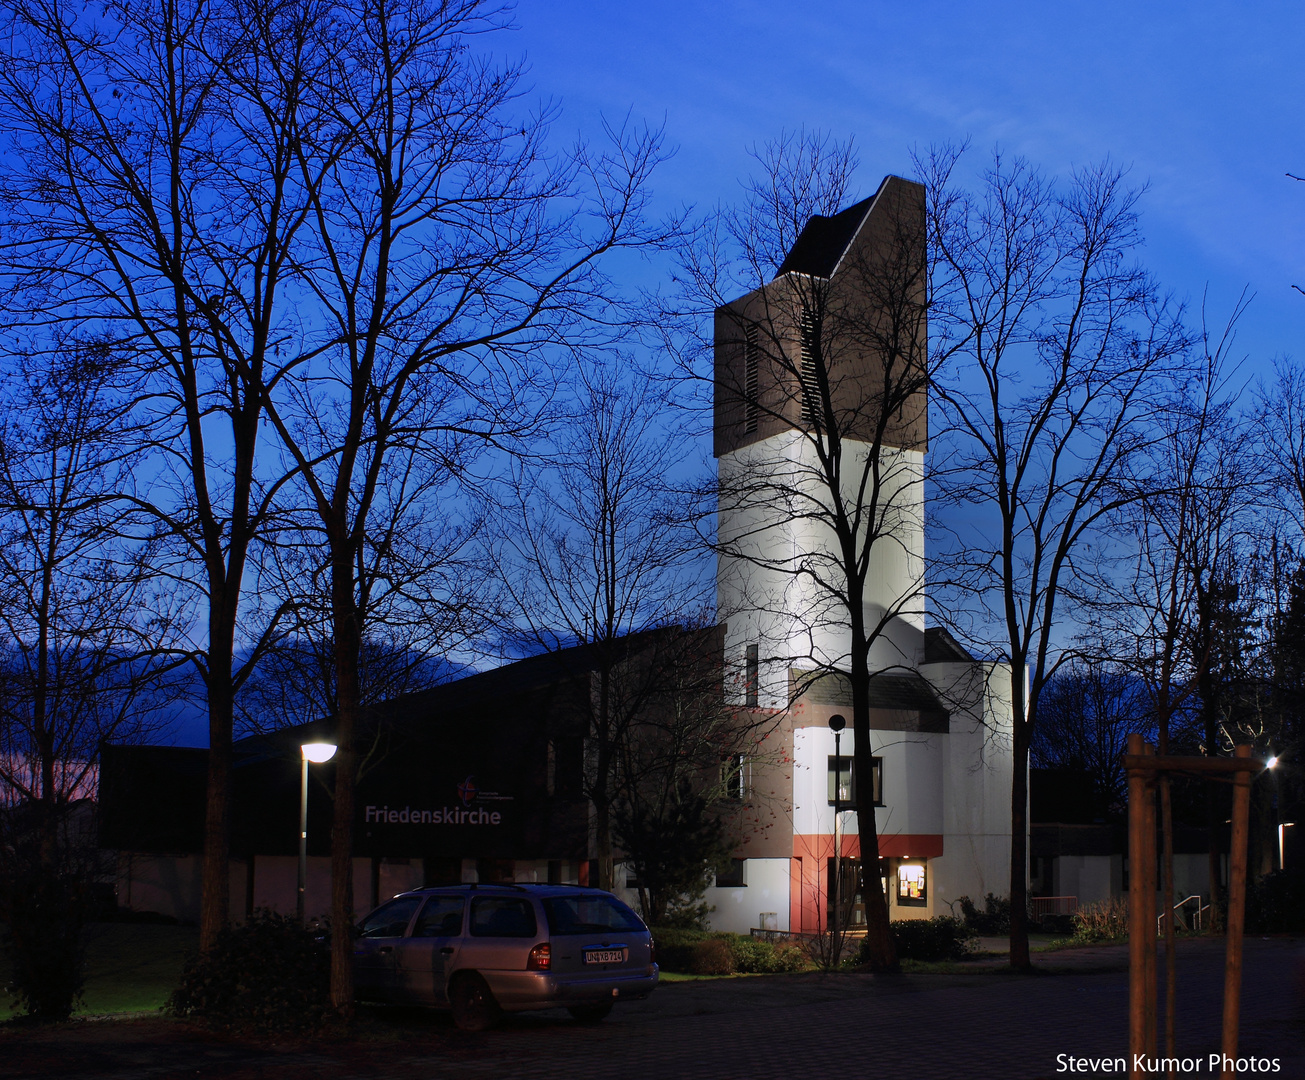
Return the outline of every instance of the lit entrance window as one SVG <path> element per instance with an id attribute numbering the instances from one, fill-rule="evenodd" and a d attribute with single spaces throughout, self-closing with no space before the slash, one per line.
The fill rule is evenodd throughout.
<path id="1" fill-rule="evenodd" d="M 898 868 L 898 879 L 897 898 L 899 905 L 910 906 L 927 906 L 927 887 L 926 866 L 922 863 L 901 863 Z"/>

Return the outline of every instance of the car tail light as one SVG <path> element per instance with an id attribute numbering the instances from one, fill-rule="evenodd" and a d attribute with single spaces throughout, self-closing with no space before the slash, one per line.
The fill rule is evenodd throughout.
<path id="1" fill-rule="evenodd" d="M 655 940 L 650 938 L 649 943 L 649 961 L 650 965 L 656 963 L 656 949 Z"/>
<path id="2" fill-rule="evenodd" d="M 527 970 L 537 970 L 546 971 L 551 969 L 551 945 L 547 942 L 543 942 L 536 945 L 531 949 L 526 966 Z"/>

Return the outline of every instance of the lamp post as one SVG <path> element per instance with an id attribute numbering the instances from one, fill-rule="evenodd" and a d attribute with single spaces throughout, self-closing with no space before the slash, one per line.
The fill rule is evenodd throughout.
<path id="1" fill-rule="evenodd" d="M 319 764 L 330 760 L 336 751 L 336 745 L 323 742 L 301 744 L 301 778 L 297 892 L 296 909 L 297 918 L 302 926 L 305 919 L 305 901 L 307 858 L 307 818 L 309 766 L 310 762 Z"/>
<path id="2" fill-rule="evenodd" d="M 835 969 L 841 960 L 841 941 L 839 937 L 839 930 L 841 895 L 841 854 L 839 838 L 840 797 L 841 793 L 841 732 L 846 726 L 845 718 L 838 713 L 830 717 L 828 723 L 830 728 L 834 733 L 835 747 L 834 823 L 833 828 L 834 850 L 834 896 L 832 925 L 831 929 L 833 962 Z"/>
<path id="3" fill-rule="evenodd" d="M 1278 870 L 1284 869 L 1285 847 L 1285 834 L 1284 827 L 1281 821 L 1281 809 L 1279 803 L 1279 782 L 1277 768 L 1279 761 L 1278 756 L 1271 754 L 1266 763 L 1266 769 L 1272 772 L 1274 785 L 1272 799 L 1278 844 Z"/>

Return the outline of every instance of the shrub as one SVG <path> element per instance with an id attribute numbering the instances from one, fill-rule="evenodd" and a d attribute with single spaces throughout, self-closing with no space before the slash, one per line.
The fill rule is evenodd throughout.
<path id="1" fill-rule="evenodd" d="M 1073 939 L 1078 942 L 1089 943 L 1117 940 L 1128 936 L 1128 905 L 1125 898 L 1112 898 L 1107 900 L 1087 904 L 1079 908 L 1073 915 L 1074 932 Z"/>
<path id="2" fill-rule="evenodd" d="M 9 867 L 1 907 L 9 929 L 7 946 L 12 976 L 5 990 L 27 1015 L 39 1021 L 65 1021 L 81 998 L 84 979 L 84 953 L 83 930 L 88 907 L 85 882 L 32 859 Z"/>
<path id="3" fill-rule="evenodd" d="M 808 965 L 802 949 L 794 943 L 782 943 L 778 945 L 746 935 L 718 932 L 713 933 L 662 926 L 653 930 L 659 965 L 664 971 L 701 974 L 740 973 L 789 973 L 803 970 Z M 701 961 L 700 947 L 709 942 L 723 943 L 730 955 L 733 965 L 730 972 L 704 972 L 697 968 Z M 712 957 L 720 950 L 718 945 L 713 947 Z"/>
<path id="4" fill-rule="evenodd" d="M 976 935 L 963 921 L 951 916 L 938 916 L 930 919 L 900 920 L 889 924 L 899 959 L 910 959 L 926 961 L 939 961 L 963 958 L 969 953 Z M 864 941 L 861 948 L 860 962 L 868 962 L 867 947 Z"/>
<path id="5" fill-rule="evenodd" d="M 731 934 L 722 936 L 729 943 L 737 971 L 741 973 L 779 973 L 801 971 L 807 965 L 801 948 L 793 944 L 774 945 L 767 941 L 744 935 Z"/>
<path id="6" fill-rule="evenodd" d="M 737 969 L 731 944 L 728 940 L 716 936 L 697 943 L 694 947 L 691 968 L 691 973 L 701 975 L 733 975 Z"/>
<path id="7" fill-rule="evenodd" d="M 957 901 L 960 905 L 965 926 L 976 934 L 991 935 L 1009 934 L 1010 930 L 1010 902 L 1008 898 L 988 893 L 984 898 L 984 910 L 980 912 L 969 896 L 963 896 Z"/>
<path id="8" fill-rule="evenodd" d="M 710 936 L 707 932 L 699 930 L 688 930 L 677 927 L 658 926 L 651 931 L 656 944 L 657 962 L 662 969 L 670 972 L 687 973 L 692 971 L 694 950 L 697 944 L 706 940 Z"/>
<path id="9" fill-rule="evenodd" d="M 170 997 L 165 1008 L 175 1016 L 198 1019 L 219 1030 L 251 1034 L 282 1034 L 305 1033 L 322 1028 L 332 1016 L 329 997 L 329 951 L 293 918 L 259 908 L 247 923 L 223 930 L 211 954 L 193 956 L 185 965 L 180 986 Z"/>

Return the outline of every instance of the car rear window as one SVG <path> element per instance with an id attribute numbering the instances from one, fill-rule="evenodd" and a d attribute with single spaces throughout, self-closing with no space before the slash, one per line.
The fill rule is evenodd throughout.
<path id="1" fill-rule="evenodd" d="M 544 899 L 543 904 L 551 933 L 556 936 L 574 935 L 612 931 L 645 931 L 645 925 L 631 909 L 612 896 L 579 894 Z"/>
<path id="2" fill-rule="evenodd" d="M 485 897 L 476 899 L 472 902 L 470 931 L 473 936 L 492 937 L 510 937 L 531 938 L 537 935 L 537 924 L 534 910 L 529 900 L 509 897 Z"/>

